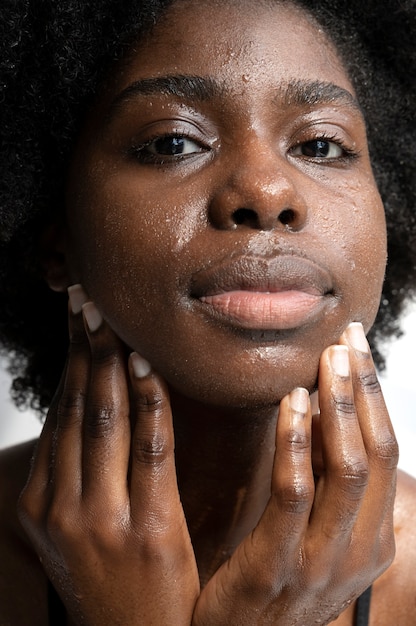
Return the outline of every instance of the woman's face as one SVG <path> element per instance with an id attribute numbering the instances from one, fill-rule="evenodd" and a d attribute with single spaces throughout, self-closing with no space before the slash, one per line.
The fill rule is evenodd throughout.
<path id="1" fill-rule="evenodd" d="M 314 387 L 321 350 L 336 340 L 350 321 L 361 321 L 368 330 L 376 315 L 384 273 L 386 254 L 384 212 L 369 163 L 364 122 L 351 83 L 331 43 L 312 19 L 294 6 L 244 1 L 183 1 L 174 3 L 152 33 L 112 75 L 91 113 L 78 143 L 69 178 L 67 197 L 67 251 L 71 281 L 82 282 L 111 326 L 130 348 L 140 351 L 180 394 L 217 406 L 242 406 L 274 403 L 296 386 Z"/>

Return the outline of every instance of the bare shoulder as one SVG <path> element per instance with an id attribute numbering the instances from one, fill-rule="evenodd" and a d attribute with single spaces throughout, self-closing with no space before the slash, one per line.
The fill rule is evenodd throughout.
<path id="1" fill-rule="evenodd" d="M 397 491 L 395 503 L 395 523 L 396 545 L 396 558 L 395 562 L 401 570 L 403 582 L 413 583 L 413 596 L 416 602 L 416 523 L 416 479 L 403 472 L 398 472 L 398 478 Z M 404 581 L 403 579 L 404 575 L 408 578 Z"/>
<path id="2" fill-rule="evenodd" d="M 415 622 L 416 608 L 416 480 L 403 472 L 399 471 L 395 504 L 395 521 L 396 555 L 393 563 L 374 585 L 372 605 L 372 624 L 382 625 L 387 624 L 400 624 L 400 626 L 413 626 Z"/>
<path id="3" fill-rule="evenodd" d="M 16 508 L 19 496 L 26 482 L 30 468 L 30 464 L 35 442 L 28 442 L 0 452 L 0 623 L 5 626 L 16 624 L 30 623 L 35 625 L 47 623 L 46 610 L 46 580 L 39 562 L 30 545 L 18 520 Z"/>

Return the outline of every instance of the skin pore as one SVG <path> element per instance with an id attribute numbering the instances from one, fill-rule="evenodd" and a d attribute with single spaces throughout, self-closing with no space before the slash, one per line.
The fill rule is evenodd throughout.
<path id="1" fill-rule="evenodd" d="M 73 624 L 177 624 L 185 626 L 328 623 L 353 625 L 353 600 L 387 568 L 393 557 L 392 517 L 396 454 L 394 438 L 361 326 L 368 332 L 377 312 L 386 261 L 386 238 L 384 212 L 371 169 L 366 140 L 365 123 L 351 83 L 333 45 L 311 17 L 292 4 L 178 0 L 150 32 L 111 73 L 88 116 L 73 155 L 66 188 L 65 262 L 54 290 L 74 285 L 69 316 L 71 344 L 66 371 L 42 434 L 31 477 L 21 500 L 20 519 L 47 573 L 64 600 Z M 321 417 L 315 416 L 314 445 L 309 393 L 318 388 Z M 388 611 L 384 623 L 375 612 L 374 625 L 394 623 Z M 375 588 L 376 607 L 384 594 Z"/>

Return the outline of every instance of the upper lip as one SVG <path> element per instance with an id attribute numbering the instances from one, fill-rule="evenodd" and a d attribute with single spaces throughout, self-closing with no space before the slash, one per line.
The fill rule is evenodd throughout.
<path id="1" fill-rule="evenodd" d="M 290 254 L 292 255 L 278 255 L 270 258 L 266 258 L 253 255 L 243 255 L 237 258 L 223 260 L 215 265 L 199 271 L 193 276 L 191 284 L 191 295 L 198 298 L 239 290 L 273 293 L 281 291 L 297 290 L 313 295 L 322 296 L 332 292 L 333 288 L 330 273 L 315 262 L 305 258 Z"/>

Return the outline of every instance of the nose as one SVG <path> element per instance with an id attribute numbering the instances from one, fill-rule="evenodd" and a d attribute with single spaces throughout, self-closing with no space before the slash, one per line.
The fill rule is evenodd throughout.
<path id="1" fill-rule="evenodd" d="M 230 161 L 226 166 L 223 178 L 212 199 L 210 207 L 210 220 L 213 226 L 220 229 L 233 229 L 246 227 L 265 231 L 279 229 L 298 231 L 304 227 L 308 212 L 299 181 L 301 174 L 297 168 L 284 157 L 271 150 L 256 150 L 252 147 L 248 154 L 243 151 L 236 156 L 234 166 Z"/>

